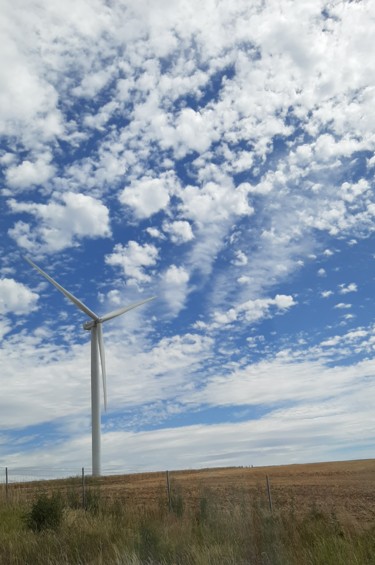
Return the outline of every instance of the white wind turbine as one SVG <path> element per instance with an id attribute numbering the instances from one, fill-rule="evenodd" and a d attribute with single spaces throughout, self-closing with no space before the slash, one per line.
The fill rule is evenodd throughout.
<path id="1" fill-rule="evenodd" d="M 100 317 L 91 310 L 71 293 L 65 289 L 27 257 L 23 258 L 52 284 L 59 290 L 81 310 L 88 315 L 91 319 L 83 324 L 83 328 L 91 332 L 91 402 L 92 424 L 92 476 L 101 476 L 101 422 L 100 401 L 99 354 L 100 356 L 103 384 L 104 402 L 105 410 L 107 405 L 105 356 L 102 327 L 102 323 L 117 317 L 154 299 L 154 297 L 114 310 Z"/>

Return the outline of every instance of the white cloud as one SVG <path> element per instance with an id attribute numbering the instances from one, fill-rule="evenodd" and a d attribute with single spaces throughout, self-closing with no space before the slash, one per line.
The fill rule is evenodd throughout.
<path id="1" fill-rule="evenodd" d="M 72 91 L 73 95 L 78 97 L 91 98 L 95 97 L 105 86 L 112 77 L 113 70 L 110 66 L 108 67 L 84 76 L 79 86 L 75 87 Z"/>
<path id="2" fill-rule="evenodd" d="M 178 267 L 175 265 L 173 265 L 169 267 L 165 273 L 164 278 L 166 282 L 175 285 L 175 284 L 179 285 L 185 283 L 189 280 L 189 276 L 186 270 L 182 267 Z"/>
<path id="3" fill-rule="evenodd" d="M 19 189 L 29 189 L 35 185 L 42 185 L 51 179 L 55 171 L 55 167 L 50 164 L 51 156 L 52 155 L 48 154 L 47 155 L 39 156 L 35 162 L 27 160 L 18 165 L 9 167 L 6 171 L 6 180 L 9 187 Z"/>
<path id="4" fill-rule="evenodd" d="M 362 178 L 356 183 L 350 183 L 346 182 L 342 184 L 341 189 L 341 193 L 343 200 L 348 201 L 346 202 L 352 203 L 361 197 L 365 196 L 366 192 L 370 190 L 370 185 L 367 180 Z"/>
<path id="5" fill-rule="evenodd" d="M 254 322 L 266 317 L 270 317 L 273 309 L 276 308 L 276 311 L 285 311 L 296 304 L 292 296 L 284 295 L 276 295 L 275 298 L 269 298 L 250 300 L 231 309 L 224 313 L 214 312 L 214 323 L 212 324 L 212 328 L 217 328 L 238 321 Z"/>
<path id="6" fill-rule="evenodd" d="M 62 135 L 64 131 L 61 111 L 57 108 L 58 98 L 57 91 L 40 70 L 40 66 L 34 50 L 28 50 L 29 46 L 35 41 L 35 36 L 31 32 L 30 21 L 26 20 L 26 14 L 22 15 L 20 10 L 8 10 L 3 7 L 3 30 L 4 47 L 1 52 L 0 81 L 3 86 L 0 97 L 0 131 L 2 135 L 11 137 L 15 135 L 27 149 L 32 150 L 46 142 L 53 140 L 55 136 Z M 28 16 L 34 11 L 30 8 Z M 31 19 L 35 18 L 31 14 Z"/>
<path id="7" fill-rule="evenodd" d="M 185 221 L 178 220 L 170 223 L 166 222 L 163 223 L 163 231 L 170 234 L 170 238 L 172 242 L 178 244 L 182 244 L 192 240 L 194 236 L 190 223 Z"/>
<path id="8" fill-rule="evenodd" d="M 156 264 L 158 257 L 158 250 L 154 245 L 150 244 L 141 245 L 135 241 L 129 241 L 127 245 L 117 244 L 114 247 L 113 252 L 105 257 L 105 261 L 108 265 L 121 267 L 127 280 L 128 284 L 134 284 L 145 283 L 151 281 L 151 275 L 146 273 L 146 268 L 154 266 Z"/>
<path id="9" fill-rule="evenodd" d="M 38 295 L 30 290 L 30 289 L 23 284 L 18 282 L 13 279 L 3 278 L 0 281 L 0 314 L 7 314 L 12 313 L 18 315 L 28 314 L 37 308 Z"/>
<path id="10" fill-rule="evenodd" d="M 165 239 L 165 237 L 163 233 L 158 229 L 154 227 L 149 227 L 151 228 L 146 228 L 146 232 L 152 237 L 156 239 Z"/>
<path id="11" fill-rule="evenodd" d="M 335 336 L 333 337 L 328 339 L 321 342 L 321 347 L 333 347 L 339 344 L 341 340 L 341 337 L 339 336 Z"/>
<path id="12" fill-rule="evenodd" d="M 76 241 L 85 237 L 93 238 L 111 236 L 109 221 L 109 209 L 98 200 L 88 195 L 67 192 L 63 194 L 56 194 L 48 204 L 26 203 L 18 202 L 13 199 L 9 200 L 8 204 L 12 212 L 25 212 L 33 216 L 38 223 L 34 226 L 21 221 L 16 222 L 15 226 L 9 230 L 9 234 L 17 243 L 21 247 L 28 249 L 41 249 L 48 252 L 61 250 L 76 245 Z"/>
<path id="13" fill-rule="evenodd" d="M 167 190 L 161 181 L 158 179 L 145 178 L 135 184 L 135 186 L 131 186 L 125 189 L 120 196 L 120 200 L 122 204 L 125 204 L 133 208 L 138 218 L 147 218 L 158 212 L 167 206 L 169 202 L 169 195 Z"/>
<path id="14" fill-rule="evenodd" d="M 101 303 L 103 303 L 107 301 L 115 306 L 120 306 L 122 303 L 122 296 L 119 290 L 115 289 L 109 291 L 105 294 L 101 293 L 98 294 L 98 298 Z"/>
<path id="15" fill-rule="evenodd" d="M 115 101 L 111 101 L 104 105 L 97 114 L 93 115 L 87 115 L 84 119 L 84 124 L 90 128 L 99 130 L 100 131 L 105 132 L 105 127 L 108 122 L 112 117 L 118 109 L 118 103 Z M 110 161 L 107 156 L 107 166 L 109 170 L 111 167 Z M 124 167 L 118 167 L 119 172 L 124 170 Z M 112 163 L 112 168 L 116 168 L 113 165 Z"/>
<path id="16" fill-rule="evenodd" d="M 340 285 L 340 288 L 339 293 L 341 294 L 345 294 L 353 292 L 357 292 L 358 288 L 356 283 L 351 283 L 346 286 L 344 284 Z"/>
<path id="17" fill-rule="evenodd" d="M 249 194 L 253 194 L 266 195 L 272 191 L 274 187 L 274 183 L 272 181 L 273 174 L 269 173 L 264 180 L 256 185 L 252 185 L 249 183 L 241 183 L 238 188 L 246 189 Z"/>
<path id="18" fill-rule="evenodd" d="M 327 298 L 333 295 L 333 291 L 329 290 L 325 291 L 323 291 L 320 293 L 323 298 Z"/>
<path id="19" fill-rule="evenodd" d="M 351 308 L 352 305 L 351 304 L 343 303 L 337 303 L 334 307 L 334 308 L 339 309 L 347 309 Z"/>
<path id="20" fill-rule="evenodd" d="M 358 329 L 350 331 L 345 335 L 345 338 L 350 341 L 356 340 L 362 338 L 369 336 L 369 331 L 362 329 L 358 328 Z"/>
<path id="21" fill-rule="evenodd" d="M 295 306 L 297 304 L 296 303 L 293 297 L 289 295 L 278 295 L 280 294 L 276 295 L 274 299 L 274 303 L 277 308 L 282 310 L 286 310 L 290 308 L 291 306 Z"/>
<path id="22" fill-rule="evenodd" d="M 11 324 L 9 320 L 5 318 L 0 318 L 0 339 L 2 340 L 6 334 L 10 332 L 12 328 Z"/>
<path id="23" fill-rule="evenodd" d="M 123 190 L 119 197 L 121 203 L 132 208 L 135 214 L 139 218 L 147 218 L 164 209 L 168 208 L 170 197 L 170 193 L 174 191 L 175 180 L 173 175 L 165 174 L 158 178 L 144 177 L 134 182 Z"/>
<path id="24" fill-rule="evenodd" d="M 316 359 L 292 359 L 293 352 L 281 352 L 274 358 L 249 365 L 242 369 L 235 369 L 229 374 L 219 374 L 209 378 L 204 387 L 199 390 L 192 392 L 190 401 L 195 402 L 229 406 L 249 404 L 256 405 L 270 405 L 287 401 L 309 403 L 318 409 L 319 401 L 335 398 L 337 403 L 345 405 L 347 401 L 346 396 L 359 394 L 364 385 L 362 378 L 373 370 L 374 363 L 370 360 L 366 360 L 357 364 L 346 366 L 327 367 L 322 361 Z M 336 338 L 324 343 L 326 347 L 334 346 L 339 342 Z M 371 396 L 375 393 L 375 389 L 371 386 L 368 392 Z"/>
<path id="25" fill-rule="evenodd" d="M 240 250 L 236 250 L 238 251 L 235 251 L 235 259 L 233 260 L 233 264 L 236 266 L 242 266 L 247 265 L 248 261 L 248 259 L 244 252 Z"/>
<path id="26" fill-rule="evenodd" d="M 370 169 L 374 167 L 375 167 L 375 155 L 369 159 L 367 159 L 367 167 Z"/>
<path id="27" fill-rule="evenodd" d="M 176 128 L 176 144 L 179 146 L 176 152 L 178 157 L 183 157 L 189 151 L 193 151 L 202 152 L 206 151 L 214 140 L 218 139 L 219 135 L 215 130 L 212 121 L 212 114 L 210 111 L 202 112 L 197 112 L 190 108 L 184 108 L 181 112 L 178 118 Z"/>
<path id="28" fill-rule="evenodd" d="M 178 313 L 184 306 L 188 293 L 189 272 L 183 267 L 179 267 L 175 265 L 171 265 L 162 276 L 162 284 L 165 298 L 174 314 Z"/>
<path id="29" fill-rule="evenodd" d="M 247 198 L 247 189 L 242 187 L 233 188 L 230 183 L 225 184 L 218 184 L 214 182 L 209 182 L 200 188 L 196 186 L 187 186 L 181 193 L 181 210 L 184 215 L 201 225 L 216 223 L 237 216 L 248 216 L 253 214 L 254 210 L 249 204 Z"/>
<path id="30" fill-rule="evenodd" d="M 103 471 L 132 472 L 159 471 L 166 468 L 181 469 L 252 465 L 257 466 L 323 461 L 332 461 L 332 451 L 337 459 L 346 460 L 348 451 L 354 443 L 361 459 L 369 458 L 366 445 L 371 444 L 371 408 L 368 401 L 362 411 L 358 410 L 359 400 L 356 395 L 346 406 L 333 401 L 312 405 L 308 402 L 300 403 L 297 407 L 274 411 L 257 420 L 238 422 L 226 422 L 208 425 L 198 424 L 140 432 L 119 430 L 105 431 L 102 435 Z M 63 468 L 76 469 L 78 475 L 82 466 L 89 466 L 90 456 L 90 432 L 82 433 L 82 424 L 79 434 L 68 442 L 51 445 L 47 452 L 38 448 L 24 455 L 20 449 L 2 459 L 2 465 L 11 469 L 33 465 L 40 471 L 41 465 L 44 469 Z"/>

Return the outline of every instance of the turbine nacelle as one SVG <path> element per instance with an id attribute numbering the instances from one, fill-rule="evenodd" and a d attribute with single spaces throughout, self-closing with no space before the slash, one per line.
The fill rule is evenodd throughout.
<path id="1" fill-rule="evenodd" d="M 92 331 L 90 330 L 99 322 L 93 321 L 87 321 L 83 323 L 83 329 L 88 331 Z"/>

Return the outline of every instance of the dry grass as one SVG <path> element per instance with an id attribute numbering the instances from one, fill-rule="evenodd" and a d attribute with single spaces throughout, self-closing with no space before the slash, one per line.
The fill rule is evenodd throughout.
<path id="1" fill-rule="evenodd" d="M 375 498 L 373 494 L 375 475 L 375 460 L 366 460 L 248 468 L 221 468 L 197 470 L 170 471 L 172 493 L 177 491 L 183 498 L 187 507 L 197 508 L 202 497 L 209 492 L 225 505 L 227 500 L 241 501 L 245 498 L 253 500 L 266 497 L 266 474 L 270 480 L 273 504 L 276 510 L 291 511 L 303 515 L 313 506 L 325 512 L 334 510 L 341 520 L 348 519 L 364 526 L 373 523 L 375 515 Z M 157 508 L 166 501 L 167 493 L 165 472 L 100 477 L 100 479 L 88 479 L 88 490 L 100 492 L 100 499 L 108 501 L 118 501 L 139 509 Z M 81 478 L 67 480 L 54 480 L 10 485 L 9 494 L 14 500 L 29 500 L 42 489 L 48 492 L 55 492 L 59 490 L 65 493 L 74 492 L 79 505 L 81 498 Z M 2 484 L 3 496 L 6 488 Z"/>
<path id="2" fill-rule="evenodd" d="M 265 476 L 269 475 L 275 508 L 288 509 L 292 507 L 297 512 L 302 512 L 314 505 L 324 510 L 336 509 L 342 517 L 348 516 L 364 523 L 373 521 L 375 513 L 375 500 L 373 493 L 375 474 L 375 460 L 339 462 L 267 467 L 210 469 L 194 471 L 179 471 L 170 473 L 172 489 L 177 487 L 183 494 L 185 500 L 195 506 L 204 491 L 209 490 L 222 499 L 225 505 L 226 498 L 242 500 L 244 495 L 263 496 L 265 492 Z M 112 499 L 136 500 L 139 505 L 149 507 L 152 500 L 157 506 L 166 493 L 166 473 L 151 473 L 132 475 L 106 477 L 100 480 L 101 497 Z"/>
<path id="3" fill-rule="evenodd" d="M 0 562 L 5 565 L 31 564 L 84 564 L 133 565 L 157 563 L 164 564 L 198 564 L 307 565 L 375 565 L 374 517 L 375 507 L 373 488 L 375 473 L 375 460 L 271 467 L 214 469 L 170 472 L 173 512 L 168 512 L 166 473 L 156 473 L 105 477 L 98 480 L 90 480 L 87 492 L 88 511 L 82 510 L 81 483 L 80 479 L 11 485 L 10 497 L 14 503 L 0 505 Z M 32 532 L 26 529 L 23 514 L 37 493 L 61 491 L 66 504 L 63 523 L 59 531 Z M 270 478 L 274 512 L 269 512 L 265 476 Z"/>

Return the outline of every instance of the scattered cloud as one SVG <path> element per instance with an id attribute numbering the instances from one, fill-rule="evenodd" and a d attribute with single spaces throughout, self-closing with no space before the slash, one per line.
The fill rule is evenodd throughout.
<path id="1" fill-rule="evenodd" d="M 190 224 L 190 223 L 186 221 L 180 221 L 178 220 L 170 223 L 164 222 L 163 225 L 163 231 L 170 234 L 170 238 L 173 243 L 178 244 L 182 244 L 190 241 L 195 238 Z"/>
<path id="2" fill-rule="evenodd" d="M 247 265 L 248 261 L 248 260 L 244 252 L 240 250 L 237 250 L 235 253 L 235 259 L 233 260 L 233 264 L 237 266 L 240 266 Z"/>
<path id="3" fill-rule="evenodd" d="M 27 286 L 13 279 L 7 278 L 0 278 L 0 314 L 10 314 L 23 315 L 31 312 L 37 308 L 38 295 L 30 290 Z"/>
<path id="4" fill-rule="evenodd" d="M 77 245 L 77 240 L 84 238 L 110 237 L 111 233 L 108 208 L 102 202 L 88 195 L 67 192 L 63 194 L 56 194 L 48 204 L 18 202 L 14 199 L 8 200 L 8 205 L 12 213 L 25 213 L 33 217 L 33 223 L 27 223 L 23 221 L 17 221 L 14 226 L 8 230 L 9 235 L 14 239 L 19 246 L 29 250 L 42 250 L 54 252 Z"/>
<path id="5" fill-rule="evenodd" d="M 187 271 L 184 267 L 178 267 L 175 265 L 171 265 L 162 276 L 165 297 L 174 314 L 181 310 L 185 304 L 187 298 L 188 292 L 189 273 Z"/>
<path id="6" fill-rule="evenodd" d="M 346 286 L 343 284 L 339 285 L 340 287 L 339 294 L 345 294 L 358 291 L 358 288 L 356 283 L 351 283 Z"/>
<path id="7" fill-rule="evenodd" d="M 182 213 L 188 218 L 197 223 L 200 228 L 208 224 L 229 219 L 235 216 L 245 216 L 252 215 L 253 209 L 249 204 L 247 198 L 247 190 L 239 187 L 235 189 L 228 184 L 226 186 L 218 184 L 214 182 L 209 182 L 202 187 L 192 186 L 186 186 L 181 195 L 182 203 L 180 207 Z"/>
<path id="8" fill-rule="evenodd" d="M 153 238 L 160 239 L 165 239 L 165 237 L 163 233 L 158 229 L 153 227 L 149 227 L 151 228 L 146 228 L 146 232 Z"/>
<path id="9" fill-rule="evenodd" d="M 170 193 L 173 189 L 175 180 L 173 175 L 165 174 L 158 178 L 145 177 L 133 182 L 130 186 L 124 189 L 121 193 L 119 197 L 121 203 L 130 207 L 138 218 L 148 218 L 167 207 L 170 199 Z"/>
<path id="10" fill-rule="evenodd" d="M 374 397 L 372 387 L 374 340 L 371 287 L 375 206 L 373 186 L 375 51 L 372 26 L 375 10 L 371 2 L 249 2 L 234 0 L 229 3 L 197 2 L 151 3 L 68 0 L 64 3 L 31 0 L 27 10 L 16 0 L 11 9 L 1 6 L 3 48 L 0 57 L 0 162 L 3 172 L 0 196 L 3 200 L 0 297 L 2 348 L 0 352 L 3 380 L 1 414 L 10 439 L 1 455 L 5 465 L 13 461 L 86 461 L 90 456 L 88 345 L 74 316 L 66 315 L 50 292 L 44 306 L 45 319 L 30 314 L 38 307 L 38 295 L 28 288 L 18 249 L 30 251 L 55 272 L 62 272 L 69 289 L 112 310 L 150 287 L 159 300 L 105 328 L 111 407 L 104 420 L 103 451 L 107 462 L 153 468 L 219 464 L 273 463 L 294 457 L 296 461 L 369 455 Z M 11 447 L 21 427 L 23 436 L 37 437 L 22 451 Z M 321 300 L 351 294 L 353 304 Z M 46 440 L 45 429 L 57 434 L 59 441 Z M 41 434 L 28 426 L 42 426 Z"/>
<path id="11" fill-rule="evenodd" d="M 151 281 L 151 276 L 146 272 L 146 268 L 152 267 L 156 264 L 158 257 L 158 250 L 153 244 L 139 244 L 135 241 L 129 241 L 127 245 L 117 244 L 115 245 L 112 253 L 107 255 L 105 259 L 106 264 L 108 265 L 122 268 L 128 284 L 135 285 Z"/>
<path id="12" fill-rule="evenodd" d="M 244 320 L 247 322 L 254 322 L 271 315 L 271 312 L 279 311 L 283 312 L 296 305 L 293 297 L 286 295 L 276 295 L 273 299 L 271 298 L 251 300 L 227 311 L 228 312 L 222 313 L 216 312 L 214 315 L 214 322 L 212 327 L 220 327 L 240 320 Z"/>
<path id="13" fill-rule="evenodd" d="M 51 179 L 55 171 L 55 167 L 50 164 L 52 158 L 52 154 L 40 155 L 34 163 L 28 160 L 23 161 L 21 164 L 14 166 L 10 166 L 6 171 L 6 178 L 8 186 L 15 189 L 25 190 L 37 185 L 43 185 Z"/>
<path id="14" fill-rule="evenodd" d="M 325 290 L 327 291 L 321 291 L 321 293 L 320 293 L 323 298 L 327 298 L 333 295 L 333 291 L 329 290 Z"/>
<path id="15" fill-rule="evenodd" d="M 352 305 L 347 303 L 337 303 L 334 307 L 334 308 L 339 309 L 350 309 Z"/>

